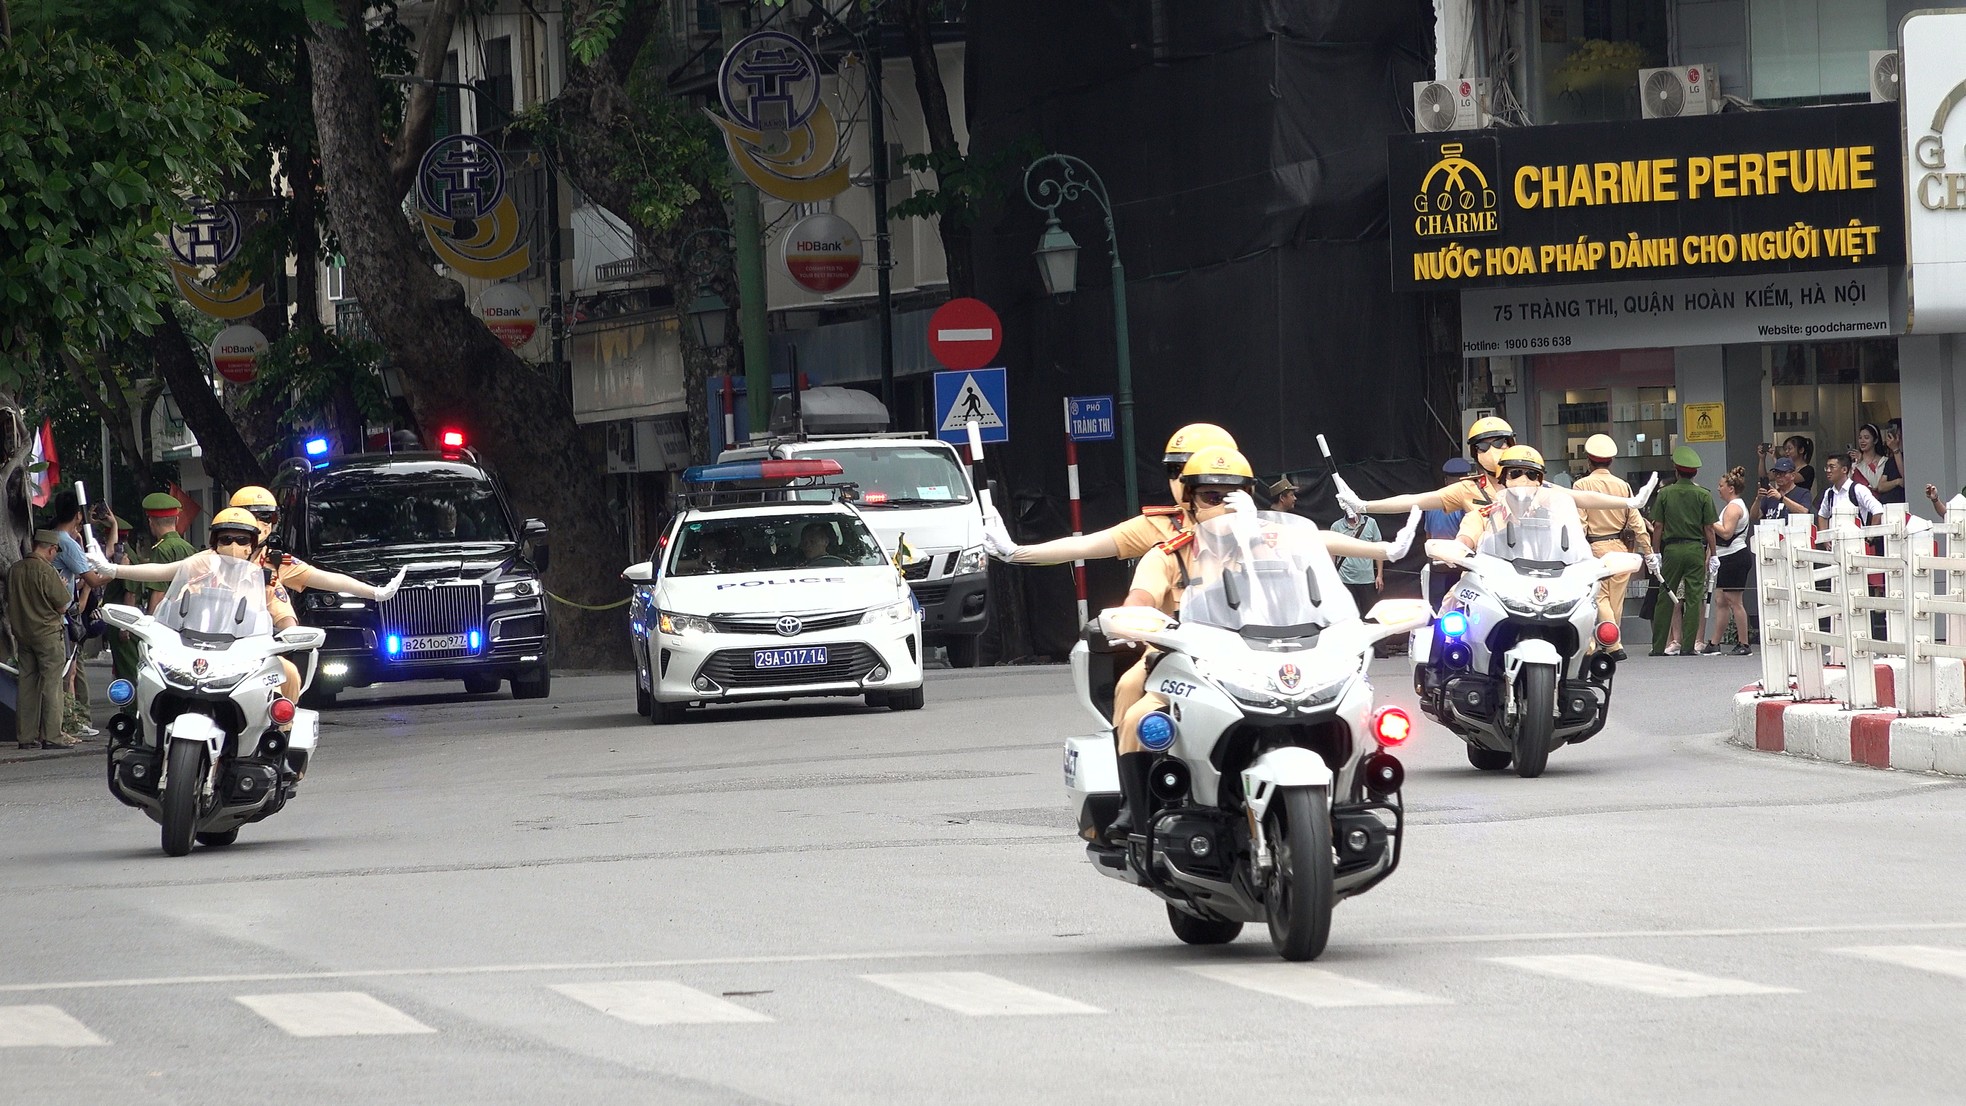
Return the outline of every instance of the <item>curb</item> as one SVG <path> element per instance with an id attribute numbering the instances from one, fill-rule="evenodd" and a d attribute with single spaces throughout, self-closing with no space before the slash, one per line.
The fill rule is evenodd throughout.
<path id="1" fill-rule="evenodd" d="M 1938 670 L 1937 702 L 1942 715 L 1907 718 L 1894 709 L 1901 660 L 1874 662 L 1880 709 L 1851 710 L 1834 698 L 1808 702 L 1762 696 L 1760 683 L 1745 686 L 1735 696 L 1733 729 L 1729 740 L 1750 749 L 1866 767 L 1966 776 L 1966 686 L 1959 661 L 1944 662 Z M 1848 675 L 1838 667 L 1825 670 L 1826 691 L 1838 693 Z"/>
<path id="2" fill-rule="evenodd" d="M 72 758 L 88 754 L 103 755 L 106 745 L 99 741 L 83 743 L 67 749 L 27 750 L 19 749 L 15 742 L 6 742 L 8 748 L 0 752 L 0 765 Z"/>

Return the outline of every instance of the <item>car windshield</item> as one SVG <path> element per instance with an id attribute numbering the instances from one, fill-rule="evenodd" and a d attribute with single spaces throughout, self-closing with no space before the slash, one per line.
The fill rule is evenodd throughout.
<path id="1" fill-rule="evenodd" d="M 198 643 L 221 643 L 241 638 L 272 634 L 272 627 L 266 599 L 267 585 L 264 571 L 256 562 L 208 551 L 202 551 L 181 561 L 155 616 L 160 624 L 179 633 L 187 641 Z"/>
<path id="2" fill-rule="evenodd" d="M 888 562 L 881 546 L 860 519 L 848 514 L 799 512 L 765 517 L 721 517 L 696 515 L 683 522 L 673 540 L 666 571 L 675 577 L 807 568 L 879 566 Z"/>
<path id="3" fill-rule="evenodd" d="M 971 502 L 970 488 L 951 451 L 943 445 L 905 441 L 887 445 L 832 449 L 822 452 L 801 452 L 798 457 L 835 459 L 842 467 L 843 474 L 830 480 L 857 484 L 860 506 L 874 508 L 936 506 Z M 830 492 L 803 492 L 801 498 L 815 499 L 830 496 Z"/>
<path id="4" fill-rule="evenodd" d="M 1559 568 L 1587 560 L 1592 556 L 1573 497 L 1563 490 L 1543 487 L 1504 489 L 1488 516 L 1477 552 L 1529 566 Z"/>
<path id="5" fill-rule="evenodd" d="M 1252 522 L 1227 514 L 1199 524 L 1189 566 L 1190 582 L 1181 600 L 1181 621 L 1235 630 L 1301 630 L 1357 618 L 1359 614 L 1315 523 L 1297 515 L 1262 512 Z"/>
<path id="6" fill-rule="evenodd" d="M 493 484 L 482 477 L 449 471 L 406 474 L 372 471 L 321 485 L 309 498 L 307 547 L 318 550 L 357 545 L 380 544 L 396 545 L 482 543 L 510 544 L 515 540 Z"/>

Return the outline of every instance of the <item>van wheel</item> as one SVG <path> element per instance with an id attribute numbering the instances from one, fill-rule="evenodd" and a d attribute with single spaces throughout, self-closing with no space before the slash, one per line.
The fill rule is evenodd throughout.
<path id="1" fill-rule="evenodd" d="M 675 725 L 685 721 L 689 704 L 683 702 L 673 703 L 664 703 L 658 700 L 651 699 L 651 708 L 649 715 L 651 723 L 657 725 Z"/>
<path id="2" fill-rule="evenodd" d="M 551 671 L 543 666 L 522 677 L 513 677 L 512 682 L 513 698 L 518 699 L 545 699 L 550 694 Z"/>
<path id="3" fill-rule="evenodd" d="M 865 704 L 871 708 L 887 708 L 890 704 L 890 693 L 884 692 L 868 692 L 865 696 Z"/>
<path id="4" fill-rule="evenodd" d="M 925 702 L 925 688 L 919 687 L 913 689 L 889 691 L 887 706 L 893 711 L 906 711 L 922 709 Z"/>
<path id="5" fill-rule="evenodd" d="M 965 635 L 947 638 L 944 643 L 950 666 L 957 669 L 978 667 L 980 656 L 980 635 Z"/>

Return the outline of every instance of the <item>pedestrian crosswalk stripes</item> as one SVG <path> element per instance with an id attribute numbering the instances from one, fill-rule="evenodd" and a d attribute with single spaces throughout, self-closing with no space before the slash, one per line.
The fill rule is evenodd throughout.
<path id="1" fill-rule="evenodd" d="M 437 1031 L 365 992 L 345 991 L 339 992 L 284 993 L 238 996 L 236 1000 L 295 1038 L 433 1033 Z"/>
<path id="2" fill-rule="evenodd" d="M 1067 998 L 1025 986 L 987 973 L 968 971 L 863 974 L 862 979 L 918 1000 L 971 1016 L 1001 1016 L 1105 1013 L 1102 1009 Z"/>
<path id="3" fill-rule="evenodd" d="M 1836 953 L 1954 977 L 1966 978 L 1966 949 L 1911 945 L 1899 946 L 1873 946 L 1841 948 L 1829 950 Z"/>
<path id="4" fill-rule="evenodd" d="M 1305 964 L 1276 962 L 1220 965 L 1189 965 L 1184 970 L 1215 981 L 1317 1007 L 1341 1007 L 1445 1004 L 1451 1000 L 1364 981 Z"/>
<path id="5" fill-rule="evenodd" d="M 105 1040 L 58 1007 L 49 1005 L 0 1006 L 0 1047 L 35 1046 L 69 1047 L 103 1045 Z"/>
<path id="6" fill-rule="evenodd" d="M 617 982 L 554 984 L 552 990 L 610 1016 L 632 1024 L 652 1026 L 680 1024 L 768 1022 L 773 1018 L 727 1000 L 671 981 L 624 981 Z"/>
<path id="7" fill-rule="evenodd" d="M 1669 967 L 1605 956 L 1584 954 L 1488 958 L 1493 962 L 1545 975 L 1666 998 L 1683 998 L 1736 995 L 1795 993 L 1794 989 L 1706 975 Z"/>
<path id="8" fill-rule="evenodd" d="M 1348 965 L 1347 972 L 1247 956 L 1150 968 L 1060 976 L 1057 962 L 1047 961 L 1048 980 L 1067 979 L 1049 991 L 980 971 L 930 971 L 833 976 L 830 987 L 853 987 L 866 983 L 965 1017 L 1000 1017 L 1105 1014 L 1109 1010 L 1088 1000 L 1128 986 L 1147 987 L 1159 1001 L 1168 999 L 1167 972 L 1287 1000 L 1309 1008 L 1475 1006 L 1495 996 L 1492 983 L 1450 972 L 1437 993 L 1410 990 L 1367 978 L 1375 973 Z M 1674 966 L 1593 954 L 1564 954 L 1465 959 L 1463 965 L 1491 964 L 1539 976 L 1573 995 L 1606 990 L 1666 999 L 1720 996 L 1802 995 L 1800 988 L 1698 973 Z M 697 1024 L 772 1025 L 777 1018 L 727 997 L 672 980 L 525 983 L 514 992 L 540 987 L 627 1025 L 652 1029 Z M 437 1029 L 364 991 L 262 993 L 229 998 L 296 1039 L 439 1033 Z M 71 1011 L 54 1005 L 0 1005 L 0 1047 L 95 1047 L 110 1040 L 146 1040 L 154 1036 L 149 1022 L 127 1025 L 116 1019 L 133 1017 L 126 1009 L 115 1005 Z M 1821 949 L 1824 954 L 1966 979 L 1966 947 L 1895 945 Z M 1123 995 L 1101 999 L 1116 1009 L 1130 1000 Z M 810 998 L 806 1000 L 838 1006 L 838 995 Z"/>

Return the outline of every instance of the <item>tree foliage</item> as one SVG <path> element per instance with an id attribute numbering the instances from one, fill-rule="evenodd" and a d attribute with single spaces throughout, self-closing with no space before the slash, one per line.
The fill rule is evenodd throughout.
<path id="1" fill-rule="evenodd" d="M 0 101 L 11 106 L 0 114 L 0 381 L 23 379 L 49 356 L 102 346 L 155 327 L 172 292 L 161 237 L 188 213 L 188 196 L 217 193 L 225 174 L 244 155 L 240 141 L 252 95 L 220 73 L 218 44 L 152 46 L 135 41 L 122 48 L 70 32 L 25 27 L 0 54 Z"/>

